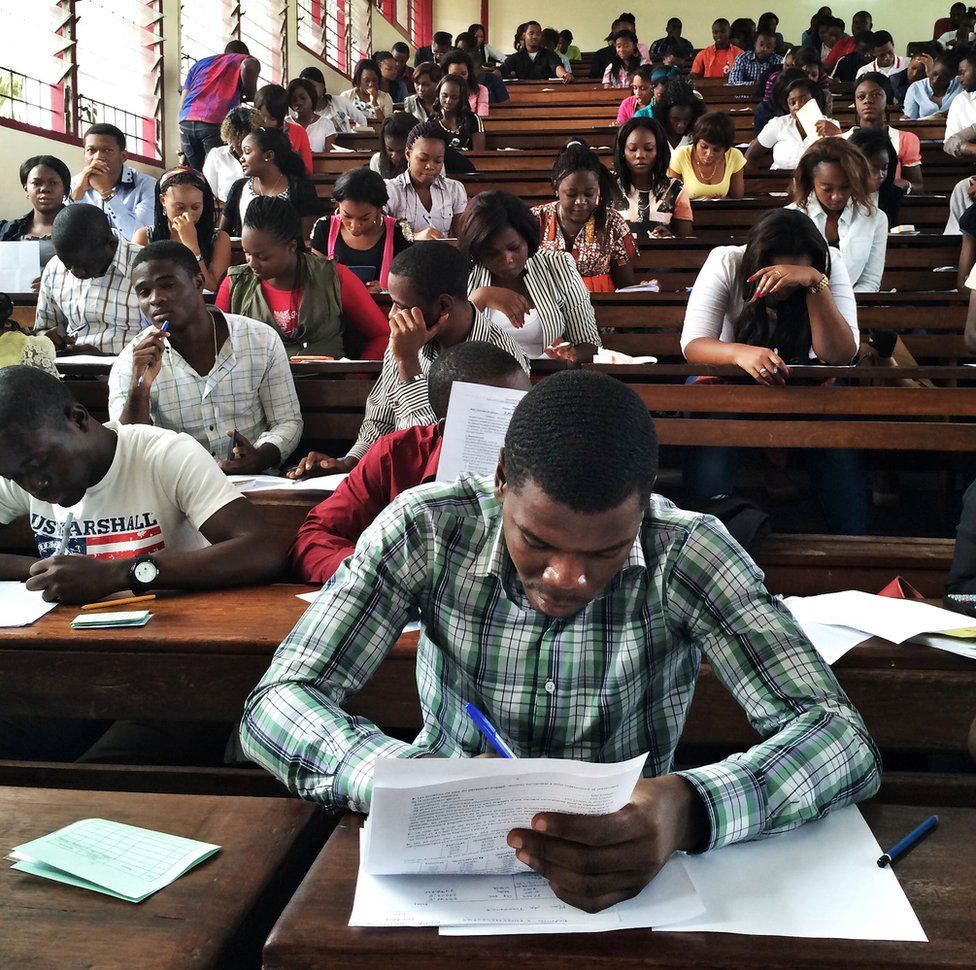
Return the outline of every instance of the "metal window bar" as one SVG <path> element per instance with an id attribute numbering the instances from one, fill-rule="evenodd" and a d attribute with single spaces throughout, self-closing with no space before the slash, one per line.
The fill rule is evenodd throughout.
<path id="1" fill-rule="evenodd" d="M 344 73 L 347 67 L 347 51 L 345 39 L 345 0 L 298 0 L 297 5 L 298 40 L 301 45 L 324 60 L 329 66 Z"/>

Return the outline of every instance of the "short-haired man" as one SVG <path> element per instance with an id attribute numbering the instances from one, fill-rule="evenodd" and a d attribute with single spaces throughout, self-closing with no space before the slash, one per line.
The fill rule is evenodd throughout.
<path id="1" fill-rule="evenodd" d="M 832 74 L 840 59 L 851 53 L 855 50 L 855 37 L 859 34 L 873 31 L 873 18 L 869 11 L 863 10 L 854 14 L 851 21 L 851 34 L 840 39 L 831 49 L 823 60 L 824 71 Z"/>
<path id="2" fill-rule="evenodd" d="M 619 30 L 624 28 L 624 24 L 619 18 L 612 22 L 609 33 L 605 39 L 607 45 L 594 52 L 590 65 L 589 78 L 598 80 L 602 79 L 606 68 L 612 61 L 616 53 L 613 37 Z"/>
<path id="3" fill-rule="evenodd" d="M 724 18 L 719 18 L 712 25 L 713 44 L 701 49 L 695 57 L 690 73 L 693 78 L 715 78 L 728 77 L 737 58 L 743 53 L 742 49 L 731 44 L 730 39 L 730 22 Z"/>
<path id="4" fill-rule="evenodd" d="M 908 57 L 895 54 L 894 44 L 892 35 L 887 31 L 882 30 L 873 33 L 873 60 L 858 70 L 855 79 L 866 73 L 875 71 L 886 76 L 898 73 L 907 69 L 910 60 Z"/>
<path id="5" fill-rule="evenodd" d="M 753 49 L 738 56 L 729 75 L 728 84 L 733 85 L 742 85 L 755 84 L 770 70 L 781 66 L 783 62 L 783 57 L 775 53 L 776 42 L 775 35 L 771 32 L 763 31 L 756 36 Z"/>
<path id="6" fill-rule="evenodd" d="M 138 302 L 132 290 L 129 275 L 133 261 L 139 249 L 112 229 L 106 215 L 100 208 L 79 202 L 62 210 L 55 218 L 52 230 L 52 240 L 56 255 L 46 265 L 41 275 L 35 320 L 35 331 L 49 336 L 59 349 L 80 353 L 85 352 L 118 354 L 140 327 L 141 316 Z"/>
<path id="7" fill-rule="evenodd" d="M 963 54 L 958 64 L 958 73 L 961 89 L 950 104 L 946 119 L 944 151 L 952 157 L 967 159 L 976 158 L 976 50 L 970 49 Z M 959 220 L 976 199 L 976 187 L 969 177 L 963 177 L 955 186 L 950 196 L 950 215 L 945 232 L 949 234 L 960 234 Z"/>
<path id="8" fill-rule="evenodd" d="M 675 850 L 703 850 L 783 832 L 876 792 L 881 774 L 878 753 L 859 715 L 785 607 L 765 590 L 759 570 L 716 519 L 679 510 L 652 492 L 657 470 L 657 441 L 648 409 L 628 386 L 607 375 L 571 370 L 544 379 L 518 404 L 495 475 L 420 486 L 401 495 L 365 532 L 356 548 L 277 652 L 269 670 L 247 701 L 241 731 L 245 752 L 299 793 L 334 808 L 369 809 L 374 761 L 380 757 L 471 757 L 487 751 L 487 743 L 464 713 L 464 702 L 473 697 L 519 757 L 617 762 L 648 753 L 643 775 L 625 809 L 603 817 L 539 814 L 529 830 L 512 830 L 507 841 L 520 860 L 547 878 L 560 899 L 592 912 L 639 893 Z M 764 739 L 752 749 L 706 767 L 674 773 L 674 757 L 703 655 Z M 360 689 L 387 656 L 408 620 L 419 614 L 422 628 L 416 665 L 425 727 L 413 744 L 388 737 L 377 727 L 343 711 L 345 699 Z"/>
<path id="9" fill-rule="evenodd" d="M 398 41 L 392 45 L 391 51 L 397 63 L 399 72 L 399 78 L 406 87 L 408 94 L 414 94 L 413 73 L 413 68 L 409 66 L 409 47 L 404 41 Z"/>
<path id="10" fill-rule="evenodd" d="M 431 45 L 426 45 L 417 49 L 414 59 L 414 67 L 426 62 L 432 62 L 438 64 L 453 50 L 453 39 L 451 33 L 444 31 L 438 31 L 433 34 Z"/>
<path id="11" fill-rule="evenodd" d="M 458 250 L 439 242 L 418 242 L 396 256 L 390 266 L 388 287 L 393 303 L 390 318 L 391 336 L 383 361 L 382 371 L 367 399 L 364 419 L 356 442 L 342 460 L 318 454 L 315 463 L 303 463 L 301 475 L 318 475 L 351 471 L 373 443 L 382 435 L 416 425 L 436 423 L 437 418 L 431 408 L 428 393 L 428 374 L 432 363 L 449 348 L 470 340 L 485 341 L 510 353 L 528 374 L 529 364 L 523 353 L 509 336 L 489 322 L 468 298 L 467 283 L 470 267 Z"/>
<path id="12" fill-rule="evenodd" d="M 109 418 L 124 424 L 149 424 L 188 434 L 203 446 L 227 474 L 250 474 L 279 467 L 297 446 L 304 426 L 287 354 L 278 331 L 263 322 L 221 311 L 204 303 L 203 278 L 194 254 L 181 243 L 166 240 L 150 243 L 137 254 L 131 267 L 131 282 L 144 317 L 152 327 L 122 350 L 109 375 Z"/>
<path id="13" fill-rule="evenodd" d="M 531 384 L 520 363 L 503 349 L 481 341 L 469 341 L 451 348 L 431 365 L 428 380 L 430 404 L 437 421 L 433 424 L 415 426 L 383 436 L 375 442 L 334 493 L 310 511 L 299 530 L 290 552 L 293 571 L 302 581 L 324 583 L 333 575 L 342 561 L 352 554 L 359 536 L 384 508 L 402 491 L 436 479 L 451 386 L 456 381 L 529 391 Z M 296 471 L 300 474 L 318 458 L 313 452 Z"/>
<path id="14" fill-rule="evenodd" d="M 832 75 L 834 79 L 847 83 L 853 83 L 859 71 L 873 60 L 874 54 L 874 35 L 869 31 L 854 34 L 852 50 L 841 58 L 836 64 Z"/>
<path id="15" fill-rule="evenodd" d="M 85 169 L 73 178 L 69 195 L 72 203 L 85 202 L 103 210 L 111 226 L 129 241 L 137 230 L 154 222 L 156 179 L 127 166 L 126 138 L 122 131 L 110 124 L 94 124 L 85 132 L 84 141 Z"/>
<path id="16" fill-rule="evenodd" d="M 690 41 L 682 36 L 683 23 L 678 17 L 672 17 L 667 21 L 665 37 L 659 39 L 652 43 L 650 50 L 650 57 L 653 63 L 663 61 L 665 55 L 669 52 L 674 55 L 676 64 L 683 66 L 690 63 L 694 57 L 694 48 Z"/>
<path id="17" fill-rule="evenodd" d="M 573 73 L 564 67 L 559 57 L 554 50 L 544 47 L 542 43 L 542 26 L 536 21 L 530 21 L 525 24 L 522 36 L 522 46 L 504 60 L 499 69 L 500 76 L 505 79 L 513 74 L 519 80 L 546 80 L 556 77 L 567 83 L 573 81 Z"/>
<path id="18" fill-rule="evenodd" d="M 179 118 L 181 148 L 188 166 L 201 171 L 208 151 L 221 145 L 220 126 L 229 111 L 243 101 L 254 101 L 260 69 L 260 62 L 250 55 L 247 45 L 235 39 L 227 44 L 223 53 L 202 58 L 190 68 L 183 85 L 183 95 Z"/>

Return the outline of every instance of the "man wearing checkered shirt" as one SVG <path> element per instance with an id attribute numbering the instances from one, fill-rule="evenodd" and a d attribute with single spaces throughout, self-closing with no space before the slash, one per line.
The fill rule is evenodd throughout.
<path id="1" fill-rule="evenodd" d="M 769 71 L 774 68 L 782 66 L 783 58 L 775 53 L 776 41 L 774 35 L 765 32 L 757 35 L 753 50 L 744 52 L 737 57 L 730 72 L 728 83 L 732 85 L 743 85 L 754 84 Z"/>

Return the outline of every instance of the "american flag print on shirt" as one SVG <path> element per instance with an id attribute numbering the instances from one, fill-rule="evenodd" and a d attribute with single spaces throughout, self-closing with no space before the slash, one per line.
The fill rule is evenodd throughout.
<path id="1" fill-rule="evenodd" d="M 161 527 L 154 513 L 146 512 L 135 515 L 76 520 L 71 528 L 66 549 L 67 554 L 76 554 L 98 559 L 117 559 L 149 554 L 163 550 L 165 543 Z M 44 558 L 56 555 L 65 524 L 35 513 L 30 519 L 39 555 Z"/>

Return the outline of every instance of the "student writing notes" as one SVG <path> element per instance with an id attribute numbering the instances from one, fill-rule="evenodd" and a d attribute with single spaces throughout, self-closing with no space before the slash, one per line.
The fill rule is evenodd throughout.
<path id="1" fill-rule="evenodd" d="M 755 565 L 715 519 L 682 511 L 652 492 L 657 469 L 657 441 L 647 408 L 630 388 L 606 375 L 571 370 L 545 379 L 524 398 L 513 415 L 496 475 L 419 486 L 402 495 L 365 531 L 355 551 L 280 647 L 271 667 L 247 701 L 241 731 L 245 751 L 300 794 L 335 808 L 369 809 L 373 765 L 379 757 L 471 757 L 487 750 L 487 742 L 463 711 L 465 702 L 475 702 L 520 758 L 553 757 L 617 763 L 649 751 L 643 777 L 624 809 L 609 816 L 537 815 L 532 829 L 511 831 L 507 842 L 520 859 L 547 878 L 560 899 L 592 912 L 639 893 L 676 849 L 701 850 L 786 831 L 842 805 L 869 797 L 878 787 L 880 761 L 862 721 L 788 612 L 767 593 Z M 764 740 L 753 749 L 713 765 L 674 773 L 673 759 L 702 655 L 737 699 Z M 345 714 L 343 702 L 366 682 L 392 648 L 406 622 L 419 612 L 423 631 L 417 653 L 424 727 L 412 744 L 385 736 L 374 724 Z"/>

